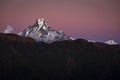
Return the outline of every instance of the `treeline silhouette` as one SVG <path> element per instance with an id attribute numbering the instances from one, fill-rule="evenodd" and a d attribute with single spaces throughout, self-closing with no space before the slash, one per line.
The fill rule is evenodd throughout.
<path id="1" fill-rule="evenodd" d="M 102 43 L 99 42 L 93 43 L 83 39 L 78 39 L 73 41 L 71 40 L 62 41 L 58 42 L 54 42 L 49 44 L 41 42 L 35 42 L 34 39 L 28 38 L 24 38 L 17 35 L 9 35 L 7 33 L 7 37 L 9 36 L 9 39 L 5 40 L 3 39 L 6 39 L 6 34 L 2 34 L 2 38 L 0 34 L 0 80 L 120 80 L 120 45 L 109 45 Z"/>

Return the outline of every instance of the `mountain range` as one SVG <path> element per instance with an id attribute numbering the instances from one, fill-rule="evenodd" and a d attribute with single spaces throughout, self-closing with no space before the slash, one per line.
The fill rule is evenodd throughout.
<path id="1" fill-rule="evenodd" d="M 79 39 L 75 39 L 66 35 L 63 31 L 58 31 L 54 30 L 48 26 L 47 25 L 43 18 L 41 19 L 37 19 L 34 25 L 30 26 L 29 26 L 25 29 L 19 34 L 9 33 L 10 32 L 14 30 L 10 25 L 6 28 L 11 30 L 5 30 L 5 33 L 0 33 L 0 80 L 120 80 L 120 45 L 116 43 L 112 40 L 105 42 L 106 43 L 99 42 L 92 40 Z"/>
<path id="2" fill-rule="evenodd" d="M 74 40 L 76 39 L 70 36 L 68 36 L 62 31 L 57 31 L 48 26 L 44 19 L 45 18 L 40 18 L 42 19 L 37 19 L 35 23 L 34 24 L 27 27 L 22 31 L 18 33 L 14 33 L 14 28 L 10 25 L 8 25 L 4 31 L 4 33 L 11 33 L 19 35 L 23 37 L 30 37 L 37 41 L 37 42 L 41 42 L 50 43 L 58 41 L 70 40 Z M 111 45 L 116 45 L 117 43 L 113 40 L 109 40 L 103 43 L 105 43 Z M 88 40 L 88 42 L 94 42 L 92 43 L 98 42 L 93 40 Z"/>

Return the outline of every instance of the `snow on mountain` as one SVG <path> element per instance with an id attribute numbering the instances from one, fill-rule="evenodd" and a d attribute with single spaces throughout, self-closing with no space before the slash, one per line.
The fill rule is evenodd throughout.
<path id="1" fill-rule="evenodd" d="M 105 43 L 111 45 L 116 45 L 117 43 L 113 40 L 109 40 L 103 43 Z"/>
<path id="2" fill-rule="evenodd" d="M 54 30 L 48 26 L 43 18 L 39 19 L 37 19 L 34 25 L 30 26 L 29 26 L 22 32 L 21 36 L 27 37 L 31 37 L 35 39 L 35 40 L 39 42 L 39 41 L 42 42 L 50 43 L 56 41 L 71 40 L 72 39 L 73 41 L 74 38 L 68 36 L 62 31 L 58 31 Z"/>
<path id="3" fill-rule="evenodd" d="M 22 31 L 18 33 L 15 34 L 17 34 L 24 37 L 31 37 L 37 41 L 37 42 L 41 42 L 50 43 L 57 41 L 70 40 L 75 40 L 75 38 L 73 38 L 69 36 L 68 36 L 62 31 L 57 31 L 48 26 L 44 19 L 42 17 L 41 19 L 37 19 L 35 23 L 34 24 L 34 25 L 29 26 Z M 4 31 L 4 33 L 13 33 L 14 29 L 11 25 L 8 25 Z M 117 43 L 113 40 L 109 40 L 103 43 L 105 43 L 111 45 L 116 45 Z M 92 42 L 94 43 L 97 41 L 92 40 L 88 40 L 88 42 Z"/>
<path id="4" fill-rule="evenodd" d="M 22 32 L 18 32 L 20 33 L 16 33 L 21 36 L 22 34 Z"/>
<path id="5" fill-rule="evenodd" d="M 12 33 L 14 30 L 12 26 L 10 25 L 8 25 L 4 31 L 4 33 Z"/>

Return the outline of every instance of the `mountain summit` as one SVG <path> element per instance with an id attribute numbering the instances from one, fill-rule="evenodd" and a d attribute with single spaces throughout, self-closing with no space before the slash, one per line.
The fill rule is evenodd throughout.
<path id="1" fill-rule="evenodd" d="M 44 42 L 49 43 L 57 41 L 69 40 L 72 39 L 72 38 L 68 36 L 62 31 L 58 31 L 54 30 L 46 24 L 45 20 L 42 18 L 41 19 L 37 19 L 34 25 L 30 26 L 29 26 L 23 31 L 21 35 L 25 37 L 31 37 L 35 39 L 36 41 L 40 42 Z"/>
<path id="2" fill-rule="evenodd" d="M 109 40 L 104 43 L 111 45 L 116 45 L 117 43 L 113 40 Z"/>

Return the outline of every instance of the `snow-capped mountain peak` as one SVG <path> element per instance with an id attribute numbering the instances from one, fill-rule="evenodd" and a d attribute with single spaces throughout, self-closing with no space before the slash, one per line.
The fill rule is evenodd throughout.
<path id="1" fill-rule="evenodd" d="M 40 18 L 42 19 L 37 19 L 38 29 L 36 30 L 40 30 L 42 27 L 43 30 L 47 30 L 48 28 L 48 27 L 45 21 L 44 22 L 44 18 Z"/>
<path id="2" fill-rule="evenodd" d="M 117 43 L 113 40 L 109 40 L 104 43 L 111 45 L 116 45 Z"/>
<path id="3" fill-rule="evenodd" d="M 11 33 L 15 30 L 14 29 L 11 25 L 7 25 L 6 30 L 5 28 L 4 33 Z"/>
<path id="4" fill-rule="evenodd" d="M 39 42 L 40 41 L 44 42 L 49 43 L 56 41 L 68 40 L 72 39 L 70 37 L 66 35 L 63 31 L 57 31 L 49 27 L 46 23 L 44 19 L 45 18 L 40 18 L 42 19 L 37 19 L 34 25 L 30 26 L 29 26 L 23 31 L 21 35 L 25 37 L 31 37 L 35 39 L 35 40 Z"/>

